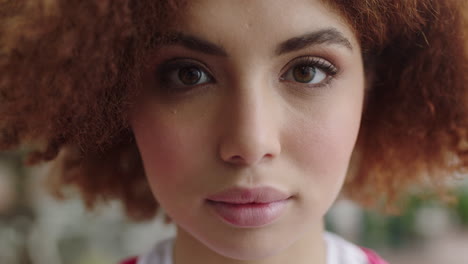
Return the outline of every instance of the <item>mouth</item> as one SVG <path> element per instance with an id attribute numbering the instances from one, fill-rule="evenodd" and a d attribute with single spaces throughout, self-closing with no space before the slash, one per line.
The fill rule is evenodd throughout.
<path id="1" fill-rule="evenodd" d="M 224 222 L 232 226 L 246 228 L 262 227 L 273 223 L 281 217 L 289 204 L 291 196 L 274 188 L 268 187 L 262 187 L 253 189 L 235 188 L 210 196 L 206 200 L 213 213 L 219 217 Z"/>
<path id="2" fill-rule="evenodd" d="M 232 204 L 237 204 L 260 203 L 268 203 L 285 200 L 292 196 L 286 193 L 274 188 L 270 187 L 246 188 L 242 188 L 236 187 L 215 194 L 208 197 L 207 196 L 207 200 L 217 202 L 222 202 Z"/>

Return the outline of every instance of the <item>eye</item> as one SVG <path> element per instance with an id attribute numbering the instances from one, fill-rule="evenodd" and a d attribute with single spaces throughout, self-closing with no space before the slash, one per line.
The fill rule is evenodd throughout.
<path id="1" fill-rule="evenodd" d="M 213 79 L 204 66 L 197 62 L 191 60 L 181 59 L 176 59 L 162 64 L 157 72 L 157 76 L 159 80 L 162 87 L 170 92 L 180 92 L 185 90 L 189 90 L 190 88 L 208 83 L 213 82 Z"/>
<path id="2" fill-rule="evenodd" d="M 302 83 L 319 83 L 321 82 L 327 77 L 326 74 L 314 67 L 306 65 L 302 65 L 298 66 L 295 66 L 292 70 L 292 75 L 295 81 Z"/>
<path id="3" fill-rule="evenodd" d="M 192 66 L 184 66 L 174 70 L 174 71 L 169 74 L 168 79 L 174 82 L 175 83 L 188 86 L 192 86 L 207 82 L 211 79 L 210 78 L 204 70 L 195 65 L 190 65 Z"/>
<path id="4" fill-rule="evenodd" d="M 287 65 L 287 71 L 281 76 L 281 80 L 294 82 L 306 84 L 310 84 L 319 86 L 338 73 L 338 69 L 332 64 L 324 59 L 315 57 L 301 57 L 294 60 Z"/>

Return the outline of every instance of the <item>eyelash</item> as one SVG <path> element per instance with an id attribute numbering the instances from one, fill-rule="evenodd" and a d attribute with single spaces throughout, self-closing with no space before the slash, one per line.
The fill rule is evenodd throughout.
<path id="1" fill-rule="evenodd" d="M 302 56 L 304 57 L 299 57 L 293 60 L 287 64 L 284 68 L 285 69 L 281 75 L 280 80 L 294 83 L 296 85 L 319 88 L 328 85 L 330 82 L 339 72 L 338 68 L 328 61 L 324 59 L 319 57 L 307 56 Z M 286 80 L 285 76 L 292 70 L 298 67 L 308 67 L 315 68 L 323 72 L 326 76 L 324 80 L 317 84 L 313 84 L 303 83 L 295 81 L 290 81 Z"/>
<path id="2" fill-rule="evenodd" d="M 176 58 L 165 62 L 157 69 L 156 73 L 158 84 L 165 93 L 170 94 L 183 94 L 191 91 L 196 87 L 215 82 L 213 75 L 209 71 L 207 66 L 200 62 L 195 60 L 183 58 Z M 328 61 L 319 57 L 307 56 L 304 56 L 293 59 L 281 70 L 280 81 L 292 83 L 298 86 L 304 86 L 314 88 L 319 88 L 329 85 L 330 82 L 339 72 L 338 68 Z M 292 70 L 296 69 L 298 67 L 310 67 L 319 70 L 325 74 L 326 76 L 324 80 L 317 84 L 312 84 L 295 81 L 287 80 L 286 76 L 290 74 Z M 173 80 L 174 74 L 178 75 L 176 78 L 180 77 L 180 71 L 189 68 L 197 69 L 204 75 L 203 78 L 207 80 L 200 84 L 186 85 L 179 80 Z"/>
<path id="3" fill-rule="evenodd" d="M 175 84 L 173 79 L 171 80 L 172 75 L 175 74 L 180 73 L 180 70 L 191 67 L 198 68 L 202 72 L 208 77 L 210 81 L 214 80 L 211 73 L 208 71 L 206 66 L 199 62 L 191 59 L 185 59 L 173 59 L 163 63 L 157 71 L 157 75 L 159 78 L 159 83 L 162 87 L 166 87 L 167 92 L 179 93 L 172 86 L 182 85 L 184 84 Z M 198 85 L 186 85 L 187 88 L 196 86 Z M 184 90 L 186 89 L 181 89 Z"/>

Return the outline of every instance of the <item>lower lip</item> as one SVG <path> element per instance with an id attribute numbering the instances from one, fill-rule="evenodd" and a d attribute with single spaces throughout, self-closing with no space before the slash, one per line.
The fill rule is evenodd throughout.
<path id="1" fill-rule="evenodd" d="M 215 213 L 228 223 L 238 227 L 261 227 L 272 223 L 280 217 L 283 213 L 289 200 L 284 200 L 267 203 L 234 204 L 210 201 L 207 202 L 214 210 Z"/>

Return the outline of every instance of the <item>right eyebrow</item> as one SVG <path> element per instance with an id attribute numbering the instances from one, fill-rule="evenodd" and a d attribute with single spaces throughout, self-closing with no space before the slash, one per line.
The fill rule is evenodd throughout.
<path id="1" fill-rule="evenodd" d="M 188 49 L 212 55 L 224 57 L 228 57 L 228 55 L 224 48 L 208 41 L 199 38 L 191 35 L 179 32 L 171 32 L 165 34 L 163 38 L 162 45 L 180 45 Z"/>

